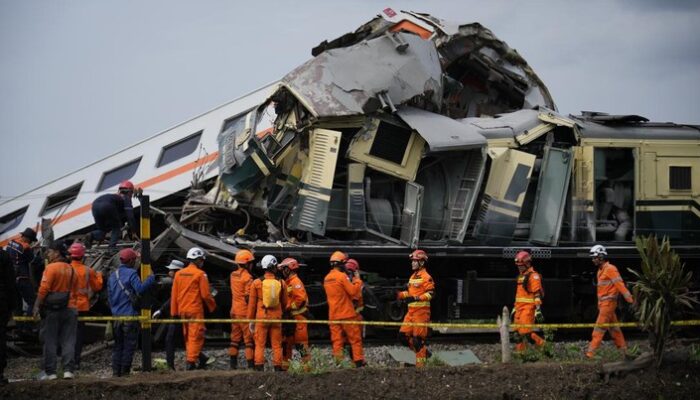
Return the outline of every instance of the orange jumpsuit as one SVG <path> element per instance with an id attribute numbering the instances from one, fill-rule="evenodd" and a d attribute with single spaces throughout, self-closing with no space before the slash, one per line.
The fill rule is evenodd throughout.
<path id="1" fill-rule="evenodd" d="M 535 324 L 535 309 L 542 304 L 543 290 L 541 277 L 531 265 L 526 271 L 518 276 L 516 289 L 514 309 L 515 309 L 515 315 L 514 322 L 517 324 Z M 526 349 L 528 340 L 532 340 L 537 346 L 542 346 L 545 342 L 543 338 L 538 335 L 530 328 L 518 328 L 517 331 L 521 339 L 516 345 L 515 349 L 519 352 Z"/>
<path id="2" fill-rule="evenodd" d="M 232 319 L 247 319 L 250 288 L 253 281 L 253 277 L 247 269 L 239 268 L 231 273 L 230 280 L 232 299 L 232 304 L 230 314 Z M 240 343 L 243 339 L 245 346 L 245 357 L 249 364 L 253 363 L 254 355 L 254 345 L 253 336 L 249 328 L 249 323 L 232 323 L 231 328 L 229 355 L 234 357 L 238 356 Z"/>
<path id="3" fill-rule="evenodd" d="M 426 323 L 430 322 L 430 302 L 432 298 L 435 285 L 431 277 L 424 267 L 412 273 L 407 286 L 408 289 L 399 293 L 399 299 L 410 299 L 415 298 L 415 301 L 408 304 L 408 311 L 404 319 L 404 323 Z M 418 326 L 402 325 L 399 331 L 406 336 L 409 346 L 416 354 L 416 366 L 421 367 L 425 365 L 428 351 L 427 352 L 426 340 L 428 333 L 428 327 Z"/>
<path id="4" fill-rule="evenodd" d="M 258 278 L 253 281 L 250 288 L 248 310 L 247 315 L 248 319 L 256 319 L 260 320 L 271 319 L 281 319 L 284 309 L 287 305 L 287 292 L 286 285 L 282 280 L 281 284 L 280 303 L 277 307 L 267 308 L 263 304 L 262 281 L 266 279 L 277 279 L 273 273 L 266 271 L 262 279 Z M 269 335 L 271 345 L 273 353 L 273 366 L 281 368 L 283 352 L 282 347 L 282 336 L 281 323 L 265 323 L 257 322 L 255 325 L 254 340 L 255 344 L 254 361 L 257 368 L 263 368 L 265 360 L 265 348 L 268 336 Z"/>
<path id="5" fill-rule="evenodd" d="M 293 348 L 296 347 L 300 354 L 304 363 L 308 362 L 311 356 L 309 350 L 307 323 L 302 322 L 308 320 L 305 315 L 308 311 L 307 307 L 308 301 L 308 297 L 303 283 L 297 274 L 293 274 L 285 280 L 287 289 L 288 301 L 286 311 L 293 319 L 299 321 L 296 325 L 293 336 L 284 337 L 284 347 L 283 352 L 284 366 L 287 367 L 292 356 Z"/>
<path id="6" fill-rule="evenodd" d="M 355 320 L 357 315 L 353 301 L 361 291 L 362 281 L 358 278 L 354 278 L 351 282 L 346 274 L 334 268 L 327 275 L 324 280 L 324 289 L 327 297 L 329 312 L 329 320 Z M 330 323 L 329 325 L 334 357 L 338 360 L 342 360 L 343 357 L 344 333 L 351 346 L 353 362 L 364 362 L 364 356 L 363 352 L 361 330 L 359 325 L 345 324 L 336 324 Z"/>
<path id="7" fill-rule="evenodd" d="M 171 296 L 171 315 L 180 317 L 184 319 L 204 319 L 204 303 L 210 312 L 214 311 L 216 307 L 215 301 L 211 294 L 207 275 L 194 264 L 189 265 L 176 273 L 173 282 Z M 185 340 L 187 363 L 194 363 L 198 361 L 205 337 L 205 323 L 184 323 L 183 328 L 183 335 Z"/>
<path id="8" fill-rule="evenodd" d="M 617 305 L 617 299 L 620 293 L 629 304 L 634 302 L 633 297 L 625 285 L 616 267 L 607 261 L 599 267 L 597 274 L 597 292 L 599 313 L 595 324 L 615 323 L 618 322 L 615 312 Z M 592 339 L 586 353 L 587 357 L 593 357 L 595 351 L 600 345 L 602 341 L 606 330 L 610 333 L 617 348 L 622 349 L 626 349 L 626 343 L 622 332 L 619 327 L 594 327 L 592 335 Z"/>
<path id="9" fill-rule="evenodd" d="M 71 266 L 63 262 L 55 262 L 47 265 L 44 270 L 38 291 L 37 300 L 43 304 L 44 300 L 49 293 L 54 292 L 71 292 L 69 299 L 68 308 L 77 309 L 77 291 L 76 278 L 75 274 L 71 274 Z"/>
<path id="10" fill-rule="evenodd" d="M 71 264 L 75 272 L 75 275 L 78 294 L 77 301 L 77 308 L 79 312 L 85 312 L 90 310 L 90 292 L 96 292 L 101 290 L 103 286 L 103 279 L 102 274 L 95 272 L 94 270 L 77 260 L 72 260 Z"/>

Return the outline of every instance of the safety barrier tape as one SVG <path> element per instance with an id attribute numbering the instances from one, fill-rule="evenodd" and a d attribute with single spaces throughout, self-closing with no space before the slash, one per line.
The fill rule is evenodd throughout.
<path id="1" fill-rule="evenodd" d="M 176 319 L 151 319 L 140 316 L 83 316 L 78 318 L 79 321 L 101 322 L 114 321 L 135 321 L 144 324 L 195 323 L 221 324 L 244 323 L 299 323 L 299 320 L 291 319 Z M 499 330 L 499 325 L 495 323 L 465 323 L 413 322 L 409 323 L 390 321 L 339 320 L 306 320 L 302 323 L 323 325 L 332 324 L 395 327 L 407 326 L 416 327 L 463 329 L 486 329 Z M 552 329 L 580 329 L 597 327 L 602 328 L 620 327 L 631 328 L 640 328 L 641 324 L 637 322 L 618 322 L 601 324 L 591 323 L 528 324 L 509 324 L 510 329 L 529 328 Z M 671 326 L 700 326 L 700 320 L 680 320 L 671 322 Z M 39 318 L 18 316 L 13 319 L 19 322 L 26 322 L 39 321 Z"/>

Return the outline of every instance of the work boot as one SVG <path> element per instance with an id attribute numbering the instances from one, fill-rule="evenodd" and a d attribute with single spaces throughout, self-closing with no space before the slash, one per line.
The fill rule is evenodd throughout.
<path id="1" fill-rule="evenodd" d="M 248 359 L 247 362 L 247 368 L 250 369 L 254 369 L 255 367 L 254 360 L 250 359 Z"/>
<path id="2" fill-rule="evenodd" d="M 121 375 L 121 370 L 117 368 L 115 368 L 112 373 L 112 377 L 120 377 Z"/>
<path id="3" fill-rule="evenodd" d="M 200 353 L 198 366 L 196 367 L 199 369 L 206 369 L 207 367 L 207 361 L 210 359 L 204 353 Z"/>
<path id="4" fill-rule="evenodd" d="M 238 365 L 238 356 L 230 356 L 230 369 L 233 370 L 237 369 Z"/>
<path id="5" fill-rule="evenodd" d="M 121 371 L 121 375 L 122 377 L 126 377 L 130 375 L 131 369 L 131 367 L 129 366 L 122 366 Z"/>
<path id="6" fill-rule="evenodd" d="M 255 365 L 254 368 L 255 371 L 264 371 L 264 365 Z"/>
<path id="7" fill-rule="evenodd" d="M 196 363 L 192 362 L 187 362 L 186 369 L 186 371 L 192 371 L 197 369 L 197 367 Z"/>
<path id="8" fill-rule="evenodd" d="M 86 249 L 91 249 L 93 242 L 93 237 L 92 232 L 88 232 L 83 239 L 84 245 Z"/>
<path id="9" fill-rule="evenodd" d="M 367 363 L 363 360 L 359 360 L 361 361 L 356 361 L 355 364 L 356 368 L 359 368 L 367 366 Z"/>

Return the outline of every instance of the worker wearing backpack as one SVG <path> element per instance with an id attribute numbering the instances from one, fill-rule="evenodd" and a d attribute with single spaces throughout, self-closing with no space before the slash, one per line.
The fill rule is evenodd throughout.
<path id="1" fill-rule="evenodd" d="M 275 275 L 277 264 L 276 258 L 271 255 L 265 255 L 260 263 L 265 275 L 261 278 L 255 279 L 251 286 L 248 307 L 248 319 L 264 320 L 269 319 L 280 319 L 287 304 L 287 291 L 285 282 Z M 275 371 L 282 371 L 282 358 L 283 354 L 282 341 L 282 328 L 280 323 L 250 322 L 250 329 L 254 336 L 255 347 L 254 360 L 256 370 L 263 371 L 265 362 L 264 353 L 268 335 L 273 353 L 273 364 Z"/>

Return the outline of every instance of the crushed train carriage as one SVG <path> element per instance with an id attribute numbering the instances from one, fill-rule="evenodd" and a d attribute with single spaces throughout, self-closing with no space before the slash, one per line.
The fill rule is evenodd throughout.
<path id="1" fill-rule="evenodd" d="M 636 259 L 632 236 L 649 233 L 670 235 L 682 255 L 697 271 L 700 254 L 700 127 L 667 123 L 652 123 L 639 116 L 585 112 L 579 116 L 560 116 L 546 87 L 520 55 L 479 24 L 454 25 L 427 15 L 387 10 L 356 30 L 312 49 L 313 58 L 274 83 L 2 205 L 0 240 L 11 236 L 17 228 L 47 219 L 56 236 L 77 235 L 92 224 L 88 209 L 93 198 L 125 179 L 135 180 L 168 216 L 154 226 L 158 234 L 152 255 L 165 261 L 193 243 L 207 248 L 213 256 L 209 261 L 213 283 L 224 294 L 231 253 L 243 247 L 307 260 L 309 277 L 320 277 L 326 270 L 326 256 L 339 247 L 360 260 L 369 282 L 368 319 L 401 319 L 402 309 L 382 296 L 398 288 L 407 268 L 408 249 L 419 246 L 431 253 L 431 268 L 439 285 L 434 312 L 441 320 L 493 316 L 503 304 L 512 304 L 512 257 L 518 249 L 530 248 L 545 279 L 548 297 L 544 307 L 549 317 L 572 319 L 594 311 L 592 273 L 586 250 L 594 242 L 606 243 L 616 258 Z M 310 296 L 321 295 L 320 285 L 310 285 Z"/>

